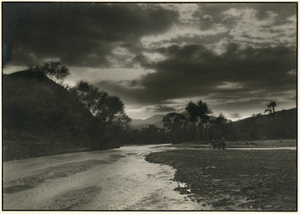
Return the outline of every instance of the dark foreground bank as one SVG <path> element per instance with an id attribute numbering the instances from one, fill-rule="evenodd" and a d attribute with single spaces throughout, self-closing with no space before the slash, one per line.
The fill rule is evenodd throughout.
<path id="1" fill-rule="evenodd" d="M 233 150 L 229 151 L 211 150 L 175 150 L 171 151 L 159 152 L 149 154 L 145 159 L 150 162 L 170 165 L 176 169 L 175 180 L 186 183 L 188 187 L 181 187 L 175 188 L 182 194 L 186 194 L 193 200 L 205 205 L 211 205 L 216 210 L 226 210 L 230 211 L 237 210 L 257 210 L 280 211 L 296 211 L 297 207 L 297 188 L 296 151 L 284 150 L 244 151 Z"/>

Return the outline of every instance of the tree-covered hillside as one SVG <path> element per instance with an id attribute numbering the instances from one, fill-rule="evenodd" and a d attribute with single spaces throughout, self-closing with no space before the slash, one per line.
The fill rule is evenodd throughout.
<path id="1" fill-rule="evenodd" d="M 232 131 L 229 137 L 233 139 L 241 140 L 245 140 L 249 139 L 254 140 L 277 139 L 296 139 L 297 135 L 297 109 L 291 109 L 289 110 L 284 110 L 266 115 L 260 115 L 252 117 L 239 121 L 232 123 L 232 128 L 231 126 Z"/>
<path id="2" fill-rule="evenodd" d="M 105 128 L 89 111 L 79 100 L 76 96 L 65 89 L 65 88 L 51 80 L 45 75 L 41 73 L 28 70 L 14 73 L 9 75 L 3 75 L 3 157 L 6 160 L 60 153 L 79 149 L 100 148 L 104 148 L 104 136 Z"/>

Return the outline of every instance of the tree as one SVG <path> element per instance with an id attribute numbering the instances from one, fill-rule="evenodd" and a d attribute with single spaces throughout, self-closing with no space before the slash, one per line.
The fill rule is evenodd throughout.
<path id="1" fill-rule="evenodd" d="M 100 99 L 97 105 L 98 110 L 95 116 L 99 117 L 100 118 L 106 123 L 109 125 L 114 125 L 112 124 L 119 125 L 123 125 L 127 126 L 128 124 L 131 120 L 126 114 L 124 110 L 124 104 L 118 97 L 114 96 L 105 96 L 105 98 L 104 99 Z"/>
<path id="2" fill-rule="evenodd" d="M 267 108 L 264 112 L 264 113 L 269 112 L 270 114 L 275 113 L 275 108 L 277 105 L 275 101 L 270 102 L 267 106 Z"/>
<path id="3" fill-rule="evenodd" d="M 124 108 L 124 104 L 118 97 L 114 96 L 109 96 L 105 91 L 99 91 L 95 86 L 83 81 L 79 81 L 74 87 L 69 90 L 74 93 L 78 96 L 80 101 L 88 108 L 93 115 L 101 120 L 106 126 L 119 125 L 123 126 L 127 126 L 131 120 L 126 114 Z"/>
<path id="4" fill-rule="evenodd" d="M 79 99 L 85 106 L 94 116 L 97 120 L 101 129 L 101 134 L 104 142 L 102 146 L 104 149 L 121 146 L 123 139 L 124 130 L 128 128 L 128 125 L 131 120 L 125 112 L 124 108 L 124 104 L 118 97 L 109 95 L 103 91 L 99 91 L 99 89 L 92 85 L 84 81 L 80 81 L 73 87 L 68 90 L 78 96 Z M 95 149 L 99 147 L 98 145 L 94 145 Z"/>
<path id="5" fill-rule="evenodd" d="M 186 109 L 190 116 L 190 121 L 195 124 L 198 125 L 198 123 L 203 122 L 205 122 L 209 120 L 209 118 L 207 115 L 209 112 L 208 108 L 206 103 L 202 102 L 202 100 L 201 100 L 196 103 L 198 104 L 192 103 L 194 102 L 189 102 L 186 108 Z"/>
<path id="6" fill-rule="evenodd" d="M 104 103 L 104 101 L 108 95 L 106 92 L 100 91 L 94 86 L 84 81 L 79 81 L 75 86 L 70 88 L 69 90 L 73 93 L 78 96 L 79 100 L 84 104 L 86 108 L 90 110 L 90 111 L 95 117 L 97 113 L 98 115 L 99 113 L 99 103 Z"/>
<path id="7" fill-rule="evenodd" d="M 66 77 L 70 74 L 69 69 L 65 66 L 63 64 L 62 66 L 60 61 L 47 61 L 49 62 L 44 62 L 40 65 L 33 66 L 29 66 L 29 68 L 28 70 L 35 72 L 43 73 L 45 75 L 50 79 L 61 85 Z"/>
<path id="8" fill-rule="evenodd" d="M 227 122 L 227 120 L 222 113 L 220 114 L 219 115 L 215 120 L 215 124 L 216 126 L 220 126 L 225 123 Z"/>
<path id="9" fill-rule="evenodd" d="M 163 123 L 166 130 L 170 132 L 173 137 L 175 142 L 180 142 L 183 129 L 184 129 L 188 122 L 188 121 L 184 115 L 177 113 L 170 113 L 163 117 Z"/>
<path id="10" fill-rule="evenodd" d="M 141 129 L 140 136 L 141 136 L 140 139 L 144 145 L 146 143 L 153 144 L 162 143 L 164 139 L 163 140 L 164 132 L 164 131 L 156 126 L 152 124 L 146 127 Z"/>
<path id="11" fill-rule="evenodd" d="M 225 135 L 228 135 L 230 131 L 229 130 L 228 123 L 229 121 L 225 118 L 223 114 L 221 112 L 218 117 L 211 121 L 212 125 L 211 130 L 211 137 L 214 139 L 221 139 L 221 137 L 225 137 Z"/>
<path id="12" fill-rule="evenodd" d="M 196 104 L 192 102 L 189 102 L 186 108 L 186 109 L 190 116 L 190 121 L 194 126 L 194 141 L 196 141 L 197 135 L 197 131 L 198 133 L 197 127 L 201 127 L 201 129 L 203 125 L 205 126 L 209 121 L 209 116 L 207 115 L 209 112 L 208 105 L 201 100 L 196 103 Z"/>

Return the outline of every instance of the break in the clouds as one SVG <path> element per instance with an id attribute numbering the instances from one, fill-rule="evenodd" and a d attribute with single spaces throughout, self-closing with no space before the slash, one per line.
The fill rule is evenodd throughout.
<path id="1" fill-rule="evenodd" d="M 164 105 L 156 105 L 153 107 L 148 107 L 147 106 L 146 111 L 155 112 L 161 112 L 163 113 L 168 112 L 173 112 L 177 110 L 175 108 Z"/>
<path id="2" fill-rule="evenodd" d="M 297 3 L 67 3 L 35 3 L 3 3 L 3 42 L 4 54 L 2 58 L 6 64 L 5 70 L 9 73 L 12 69 L 57 58 L 70 67 L 71 75 L 66 81 L 71 84 L 81 79 L 91 82 L 101 89 L 118 96 L 125 102 L 126 110 L 131 117 L 145 117 L 160 113 L 183 110 L 187 102 L 201 99 L 206 102 L 215 114 L 223 113 L 229 119 L 237 119 L 264 111 L 266 104 L 271 101 L 276 101 L 278 108 L 291 108 L 296 106 L 297 48 Z"/>

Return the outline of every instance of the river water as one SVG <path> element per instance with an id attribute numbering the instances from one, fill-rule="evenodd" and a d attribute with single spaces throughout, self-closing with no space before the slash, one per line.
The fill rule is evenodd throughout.
<path id="1" fill-rule="evenodd" d="M 210 207 L 191 201 L 185 196 L 174 190 L 180 184 L 171 180 L 174 176 L 175 170 L 169 166 L 149 163 L 144 160 L 144 157 L 151 152 L 163 151 L 171 148 L 155 145 L 145 145 L 141 146 L 126 146 L 116 149 L 92 152 L 84 152 L 42 157 L 13 161 L 3 162 L 4 179 L 3 210 L 114 210 L 203 210 L 210 209 Z"/>
<path id="2" fill-rule="evenodd" d="M 3 210 L 86 210 L 84 211 L 94 210 L 104 211 L 109 210 L 208 210 L 212 209 L 208 205 L 192 202 L 186 195 L 182 195 L 177 191 L 173 191 L 176 187 L 186 185 L 173 181 L 175 171 L 171 166 L 150 163 L 144 160 L 145 156 L 151 152 L 157 152 L 172 149 L 176 149 L 165 145 L 124 146 L 120 148 L 101 151 L 89 152 L 82 152 L 12 161 L 3 162 Z M 280 148 L 229 148 L 228 150 L 234 149 L 245 150 L 261 149 L 265 150 L 276 149 L 290 149 L 295 150 L 295 147 L 282 147 Z M 197 148 L 202 150 L 207 148 Z"/>

